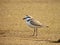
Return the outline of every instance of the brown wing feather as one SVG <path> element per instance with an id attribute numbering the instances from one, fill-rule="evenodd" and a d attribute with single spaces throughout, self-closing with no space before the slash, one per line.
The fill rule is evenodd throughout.
<path id="1" fill-rule="evenodd" d="M 33 25 L 37 26 L 41 26 L 36 20 L 32 20 L 29 22 Z"/>

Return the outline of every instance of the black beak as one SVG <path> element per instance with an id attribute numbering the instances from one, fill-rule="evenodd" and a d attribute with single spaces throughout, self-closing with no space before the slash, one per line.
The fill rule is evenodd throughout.
<path id="1" fill-rule="evenodd" d="M 23 18 L 24 21 L 26 18 Z"/>

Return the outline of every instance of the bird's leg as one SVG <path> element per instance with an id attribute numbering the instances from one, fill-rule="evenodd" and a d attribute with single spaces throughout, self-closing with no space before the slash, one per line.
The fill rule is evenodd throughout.
<path id="1" fill-rule="evenodd" d="M 35 28 L 36 32 L 36 37 L 37 35 L 37 28 Z"/>
<path id="2" fill-rule="evenodd" d="M 35 34 L 35 29 L 34 27 L 33 37 Z"/>

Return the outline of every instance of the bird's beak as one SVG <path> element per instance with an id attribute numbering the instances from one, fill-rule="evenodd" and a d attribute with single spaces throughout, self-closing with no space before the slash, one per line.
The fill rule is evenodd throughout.
<path id="1" fill-rule="evenodd" d="M 24 21 L 26 18 L 23 18 Z"/>

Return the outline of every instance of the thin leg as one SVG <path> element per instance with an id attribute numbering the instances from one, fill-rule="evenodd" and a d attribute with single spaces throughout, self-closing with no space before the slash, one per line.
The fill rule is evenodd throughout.
<path id="1" fill-rule="evenodd" d="M 34 27 L 33 37 L 35 34 L 35 29 Z"/>
<path id="2" fill-rule="evenodd" d="M 35 28 L 36 32 L 36 37 L 37 35 L 37 28 Z"/>

